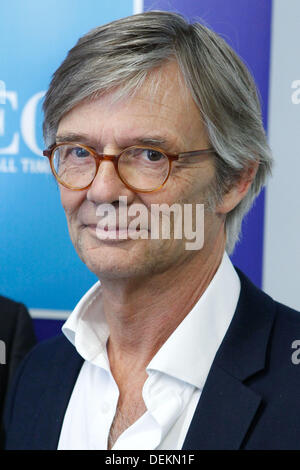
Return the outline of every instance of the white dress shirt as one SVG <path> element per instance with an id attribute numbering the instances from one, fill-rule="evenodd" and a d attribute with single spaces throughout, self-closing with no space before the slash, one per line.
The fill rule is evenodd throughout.
<path id="1" fill-rule="evenodd" d="M 226 252 L 218 270 L 200 299 L 151 360 L 146 369 L 148 377 L 144 384 L 142 394 L 146 409 L 145 413 L 119 436 L 111 450 L 152 450 L 157 449 L 172 450 L 181 449 L 215 355 L 222 341 L 234 314 L 240 293 L 240 280 Z M 118 403 L 119 391 L 111 372 L 106 347 L 109 331 L 101 306 L 101 286 L 98 281 L 82 298 L 61 329 L 85 361 L 77 378 L 65 415 L 57 449 L 79 449 L 103 450 L 107 449 L 108 436 Z"/>

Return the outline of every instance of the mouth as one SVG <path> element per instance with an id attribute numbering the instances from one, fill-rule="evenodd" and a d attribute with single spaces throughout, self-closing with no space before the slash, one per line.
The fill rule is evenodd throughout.
<path id="1" fill-rule="evenodd" d="M 122 227 L 117 225 L 112 227 L 106 225 L 102 226 L 99 224 L 89 224 L 84 226 L 89 229 L 99 240 L 104 241 L 125 241 L 130 239 L 135 240 L 139 238 L 148 238 L 149 233 L 148 229 L 144 229 L 139 226 L 135 227 L 134 229 L 130 227 L 126 226 Z"/>

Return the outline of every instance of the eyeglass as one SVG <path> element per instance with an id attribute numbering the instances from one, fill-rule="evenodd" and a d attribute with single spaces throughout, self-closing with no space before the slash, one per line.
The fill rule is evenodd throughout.
<path id="1" fill-rule="evenodd" d="M 137 192 L 145 193 L 157 191 L 165 185 L 170 175 L 173 162 L 179 161 L 184 157 L 191 157 L 198 156 L 210 153 L 215 153 L 214 149 L 210 148 L 182 153 L 175 155 L 168 154 L 156 147 L 132 146 L 125 149 L 118 155 L 111 155 L 99 154 L 93 149 L 79 143 L 62 142 L 64 143 L 55 144 L 48 149 L 43 151 L 43 155 L 49 158 L 51 169 L 56 179 L 60 184 L 69 189 L 78 191 L 88 189 L 92 184 L 98 171 L 100 164 L 104 159 L 113 162 L 116 171 L 120 179 L 126 187 Z"/>

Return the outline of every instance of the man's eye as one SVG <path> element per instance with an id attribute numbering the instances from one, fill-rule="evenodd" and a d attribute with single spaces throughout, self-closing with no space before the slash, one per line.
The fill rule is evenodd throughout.
<path id="1" fill-rule="evenodd" d="M 85 149 L 80 147 L 76 147 L 72 149 L 70 153 L 74 156 L 78 158 L 82 158 L 90 156 L 90 153 Z"/>
<path id="2" fill-rule="evenodd" d="M 164 155 L 158 151 L 150 149 L 146 149 L 144 152 L 144 153 L 148 160 L 152 162 L 156 162 L 162 160 L 164 157 Z"/>

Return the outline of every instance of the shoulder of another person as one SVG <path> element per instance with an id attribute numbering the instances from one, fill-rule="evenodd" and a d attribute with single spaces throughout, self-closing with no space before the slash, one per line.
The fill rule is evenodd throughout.
<path id="1" fill-rule="evenodd" d="M 11 341 L 14 336 L 16 331 L 20 331 L 22 333 L 23 329 L 27 330 L 32 328 L 30 315 L 27 309 L 23 303 L 17 302 L 6 297 L 0 296 L 0 339 L 6 342 L 9 348 Z"/>
<path id="2" fill-rule="evenodd" d="M 2 312 L 9 313 L 13 313 L 17 314 L 20 310 L 27 311 L 26 307 L 20 302 L 18 302 L 7 297 L 1 296 L 0 294 L 0 315 Z"/>

